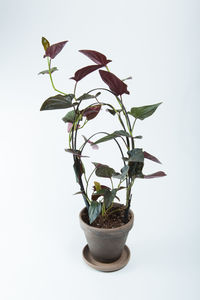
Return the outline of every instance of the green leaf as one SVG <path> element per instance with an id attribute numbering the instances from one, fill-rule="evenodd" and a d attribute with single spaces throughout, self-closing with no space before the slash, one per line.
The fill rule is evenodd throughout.
<path id="1" fill-rule="evenodd" d="M 95 164 L 96 170 L 95 172 L 96 176 L 100 177 L 109 178 L 111 178 L 112 177 L 114 173 L 116 173 L 114 169 L 109 167 L 109 166 L 98 163 L 93 162 L 94 166 Z"/>
<path id="2" fill-rule="evenodd" d="M 42 105 L 40 109 L 41 111 L 46 110 L 63 109 L 68 108 L 73 106 L 75 104 L 72 104 L 72 100 L 74 97 L 74 95 L 73 94 L 63 95 L 57 94 L 59 95 L 56 95 L 47 99 Z"/>
<path id="3" fill-rule="evenodd" d="M 88 213 L 89 217 L 89 220 L 90 224 L 94 222 L 97 217 L 98 217 L 101 212 L 101 203 L 95 202 L 97 201 L 92 201 L 89 207 Z"/>
<path id="4" fill-rule="evenodd" d="M 121 173 L 117 173 L 112 176 L 113 177 L 121 180 L 122 182 L 126 177 L 127 175 L 129 170 L 129 166 L 128 165 L 124 166 L 121 170 Z"/>
<path id="5" fill-rule="evenodd" d="M 91 95 L 87 93 L 85 93 L 76 100 L 78 101 L 87 100 L 96 98 L 97 97 L 102 93 L 99 92 L 95 95 Z"/>
<path id="6" fill-rule="evenodd" d="M 44 75 L 45 74 L 49 74 L 49 72 L 50 71 L 50 73 L 52 73 L 56 71 L 58 71 L 57 67 L 54 67 L 49 70 L 46 70 L 39 72 L 38 75 L 43 74 Z"/>
<path id="7" fill-rule="evenodd" d="M 70 122 L 70 123 L 74 123 L 75 120 L 76 122 L 77 117 L 76 113 L 73 109 L 72 111 L 69 111 L 62 119 L 65 123 Z"/>
<path id="8" fill-rule="evenodd" d="M 42 37 L 42 44 L 44 48 L 45 52 L 47 49 L 50 45 L 49 41 L 44 37 Z"/>
<path id="9" fill-rule="evenodd" d="M 158 107 L 162 102 L 155 104 L 146 106 L 138 107 L 134 107 L 130 109 L 132 110 L 128 113 L 133 116 L 137 119 L 143 120 L 148 117 L 152 115 L 156 110 Z"/>
<path id="10" fill-rule="evenodd" d="M 109 207 L 110 207 L 113 201 L 116 196 L 117 190 L 119 189 L 112 189 L 111 191 L 107 190 L 104 195 L 104 202 L 107 210 Z"/>
<path id="11" fill-rule="evenodd" d="M 125 131 L 121 130 L 117 131 L 116 131 L 111 134 L 109 134 L 106 136 L 96 141 L 94 144 L 98 144 L 103 142 L 108 141 L 121 136 L 131 137 L 130 134 Z"/>
<path id="12" fill-rule="evenodd" d="M 132 150 L 127 152 L 129 157 L 129 161 L 134 162 L 142 162 L 143 164 L 144 160 L 144 154 L 142 150 L 143 149 L 137 148 L 136 148 Z"/>

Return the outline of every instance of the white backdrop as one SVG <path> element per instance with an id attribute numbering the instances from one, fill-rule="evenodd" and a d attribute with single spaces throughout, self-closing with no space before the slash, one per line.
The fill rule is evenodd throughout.
<path id="1" fill-rule="evenodd" d="M 133 298 L 137 300 L 149 299 L 154 300 L 199 299 L 199 217 L 198 178 L 199 155 L 198 151 L 199 77 L 199 0 L 151 0 L 97 1 L 93 0 L 43 1 L 10 1 L 0 2 L 1 63 L 0 68 L 1 95 L 0 138 L 0 177 L 1 183 L 0 196 L 0 296 L 1 300 L 9 300 L 120 299 Z M 61 118 L 65 115 L 64 111 L 39 112 L 42 102 L 50 96 L 55 95 L 47 76 L 37 75 L 46 65 L 40 40 L 43 35 L 53 43 L 68 39 L 69 42 L 55 60 L 55 65 L 60 69 L 55 74 L 55 83 L 58 88 L 71 92 L 73 84 L 68 78 L 73 76 L 75 70 L 91 63 L 88 59 L 79 53 L 78 49 L 93 49 L 104 53 L 111 60 L 110 69 L 121 78 L 132 75 L 133 80 L 128 82 L 131 95 L 125 100 L 128 107 L 164 102 L 153 116 L 136 124 L 136 134 L 141 134 L 145 138 L 137 144 L 163 161 L 162 167 L 149 162 L 145 168 L 146 174 L 162 169 L 169 176 L 162 178 L 136 182 L 133 191 L 133 208 L 135 215 L 135 224 L 127 242 L 132 254 L 130 262 L 123 270 L 113 273 L 101 273 L 89 268 L 82 260 L 81 252 L 86 242 L 79 225 L 78 214 L 83 205 L 81 197 L 72 195 L 78 190 L 72 168 L 72 157 L 63 150 L 67 145 L 66 127 Z M 119 155 L 110 144 L 100 147 L 98 152 L 88 151 L 91 160 L 105 162 L 114 167 Z M 102 118 L 97 117 L 97 126 L 107 128 L 112 132 L 113 118 L 102 113 Z M 100 83 L 97 75 L 83 79 L 78 92 Z M 88 125 L 88 132 L 96 128 Z M 111 155 L 105 155 L 110 148 Z"/>

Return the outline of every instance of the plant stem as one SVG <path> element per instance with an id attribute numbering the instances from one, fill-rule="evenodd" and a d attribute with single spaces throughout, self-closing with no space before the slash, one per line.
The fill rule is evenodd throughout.
<path id="1" fill-rule="evenodd" d="M 52 86 L 54 90 L 61 94 L 65 95 L 67 94 L 55 88 L 55 85 L 54 85 L 52 76 L 51 71 L 51 59 L 48 58 L 50 57 L 47 57 L 48 67 L 50 79 Z"/>

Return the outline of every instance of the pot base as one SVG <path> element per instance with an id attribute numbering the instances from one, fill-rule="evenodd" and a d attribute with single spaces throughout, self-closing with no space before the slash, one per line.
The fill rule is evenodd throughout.
<path id="1" fill-rule="evenodd" d="M 130 258 L 130 252 L 129 248 L 125 245 L 121 255 L 120 258 L 113 262 L 109 263 L 103 263 L 98 261 L 93 258 L 90 252 L 88 245 L 86 245 L 83 249 L 83 258 L 86 263 L 91 267 L 97 270 L 104 272 L 111 272 L 119 270 L 126 266 Z"/>

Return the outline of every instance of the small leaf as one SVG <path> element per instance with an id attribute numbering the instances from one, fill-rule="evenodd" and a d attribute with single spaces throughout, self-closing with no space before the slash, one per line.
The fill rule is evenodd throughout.
<path id="1" fill-rule="evenodd" d="M 161 162 L 154 156 L 150 154 L 145 151 L 144 152 L 144 158 L 151 160 L 157 163 L 161 164 Z"/>
<path id="2" fill-rule="evenodd" d="M 117 131 L 116 131 L 111 134 L 109 134 L 106 136 L 96 141 L 95 144 L 97 144 L 108 141 L 121 136 L 131 137 L 129 133 L 125 131 L 121 130 Z"/>
<path id="3" fill-rule="evenodd" d="M 42 44 L 44 48 L 45 52 L 47 49 L 50 45 L 49 41 L 44 37 L 42 37 Z"/>
<path id="4" fill-rule="evenodd" d="M 84 192 L 80 191 L 75 193 L 72 195 L 76 195 L 83 194 L 83 193 Z"/>
<path id="5" fill-rule="evenodd" d="M 49 58 L 54 59 L 60 52 L 68 41 L 65 41 L 61 42 L 54 44 L 50 46 L 46 49 L 46 54 L 45 52 L 44 58 L 47 57 L 51 57 Z"/>
<path id="6" fill-rule="evenodd" d="M 144 154 L 142 150 L 143 149 L 138 148 L 136 148 L 132 150 L 127 152 L 129 156 L 129 161 L 132 162 L 142 162 L 143 164 L 144 160 Z"/>
<path id="7" fill-rule="evenodd" d="M 59 95 L 56 95 L 47 99 L 42 105 L 40 109 L 41 111 L 46 110 L 63 109 L 68 108 L 73 106 L 72 101 L 72 100 L 74 97 L 74 95 L 73 94 L 63 95 L 57 94 Z"/>
<path id="8" fill-rule="evenodd" d="M 98 192 L 101 188 L 101 186 L 99 182 L 94 181 L 95 190 Z"/>
<path id="9" fill-rule="evenodd" d="M 38 73 L 38 75 L 43 74 L 44 75 L 45 74 L 49 74 L 49 72 L 52 73 L 56 71 L 58 71 L 57 67 L 54 67 L 49 70 L 45 70 Z"/>
<path id="10" fill-rule="evenodd" d="M 128 174 L 129 168 L 129 166 L 128 165 L 124 166 L 121 170 L 121 173 L 117 173 L 112 176 L 113 177 L 121 180 L 122 181 L 125 179 Z"/>
<path id="11" fill-rule="evenodd" d="M 92 105 L 94 106 L 89 106 L 89 107 L 81 111 L 82 114 L 83 112 L 83 116 L 84 116 L 88 119 L 86 120 L 91 120 L 97 116 L 101 108 L 101 105 Z"/>
<path id="12" fill-rule="evenodd" d="M 98 145 L 95 144 L 95 143 L 88 139 L 83 135 L 82 135 L 85 141 L 85 142 L 89 143 L 94 150 L 98 150 L 99 149 Z"/>
<path id="13" fill-rule="evenodd" d="M 146 106 L 138 107 L 134 107 L 130 109 L 132 110 L 128 113 L 133 116 L 137 119 L 143 120 L 148 117 L 152 115 L 156 110 L 158 107 L 162 102 L 155 104 Z"/>
<path id="14" fill-rule="evenodd" d="M 87 93 L 84 94 L 77 99 L 77 101 L 87 100 L 96 98 L 102 93 L 99 92 L 95 95 L 91 95 Z"/>
<path id="15" fill-rule="evenodd" d="M 69 78 L 71 79 L 73 79 L 77 82 L 79 81 L 92 72 L 93 72 L 98 69 L 102 67 L 101 65 L 89 65 L 91 66 L 87 66 L 78 70 L 77 72 L 76 70 L 74 77 Z"/>
<path id="16" fill-rule="evenodd" d="M 140 135 L 138 136 L 132 137 L 135 139 L 140 139 L 144 138 Z"/>
<path id="17" fill-rule="evenodd" d="M 93 162 L 94 166 L 95 164 L 96 169 L 95 173 L 97 177 L 111 178 L 114 173 L 116 173 L 114 169 L 110 168 L 109 166 L 98 163 Z"/>
<path id="18" fill-rule="evenodd" d="M 152 174 L 147 175 L 143 175 L 144 180 L 145 179 L 148 179 L 160 177 L 166 176 L 166 174 L 164 172 L 160 171 L 157 172 Z"/>
<path id="19" fill-rule="evenodd" d="M 101 212 L 101 203 L 95 202 L 97 201 L 92 201 L 89 207 L 88 213 L 89 217 L 89 220 L 90 224 L 94 222 L 97 217 L 98 217 Z"/>
<path id="20" fill-rule="evenodd" d="M 87 157 L 87 158 L 90 156 L 82 156 L 80 151 L 79 150 L 65 149 L 65 151 L 74 155 L 78 157 Z"/>
<path id="21" fill-rule="evenodd" d="M 101 70 L 99 72 L 102 79 L 109 87 L 112 92 L 117 96 L 124 94 L 124 93 L 129 94 L 129 91 L 127 89 L 127 85 L 122 81 L 115 75 L 113 73 Z"/>
<path id="22" fill-rule="evenodd" d="M 74 123 L 77 119 L 79 115 L 77 114 L 76 114 L 75 110 L 71 110 L 73 111 L 69 111 L 62 119 L 65 123 L 69 122 L 70 123 Z"/>
<path id="23" fill-rule="evenodd" d="M 111 63 L 111 60 L 107 60 L 106 56 L 102 54 L 99 52 L 92 50 L 79 50 L 79 52 L 80 52 L 87 56 L 88 57 L 97 64 L 99 65 L 106 66 L 110 61 Z"/>

